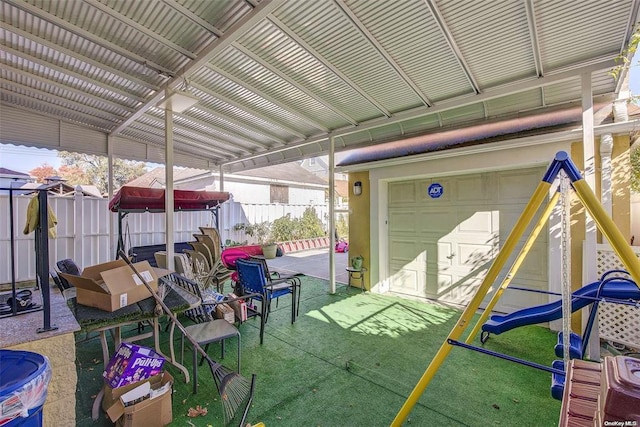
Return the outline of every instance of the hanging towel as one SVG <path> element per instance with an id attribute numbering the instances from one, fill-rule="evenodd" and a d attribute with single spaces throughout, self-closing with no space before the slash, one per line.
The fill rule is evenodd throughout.
<path id="1" fill-rule="evenodd" d="M 25 227 L 22 233 L 26 235 L 34 231 L 37 227 L 39 222 L 39 205 L 38 196 L 36 195 L 31 199 L 27 208 L 27 214 Z M 49 237 L 54 238 L 56 237 L 56 232 L 55 227 L 57 224 L 57 219 L 53 211 L 49 205 L 48 207 L 48 217 L 49 233 Z"/>

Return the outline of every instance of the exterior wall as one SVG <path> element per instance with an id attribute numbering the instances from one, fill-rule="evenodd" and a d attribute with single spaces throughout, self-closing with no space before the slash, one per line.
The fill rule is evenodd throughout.
<path id="1" fill-rule="evenodd" d="M 502 147 L 499 143 L 494 144 L 493 151 L 481 150 L 475 148 L 455 150 L 457 155 L 452 155 L 454 150 L 448 151 L 445 156 L 434 152 L 429 159 L 401 164 L 400 163 L 369 170 L 371 190 L 371 253 L 371 283 L 381 292 L 388 290 L 388 258 L 387 225 L 388 217 L 387 186 L 388 182 L 401 180 L 458 175 L 486 171 L 515 169 L 548 165 L 558 151 L 570 151 L 571 143 L 555 142 L 545 144 L 531 145 L 521 144 L 513 148 Z M 551 261 L 549 280 L 554 281 Z M 556 241 L 550 236 L 550 246 L 558 245 Z M 354 209 L 352 214 L 359 217 L 363 214 Z"/>
<path id="2" fill-rule="evenodd" d="M 634 245 L 640 244 L 640 193 L 631 193 L 631 210 L 630 214 L 631 218 L 631 235 L 634 240 Z"/>
<path id="3" fill-rule="evenodd" d="M 349 199 L 349 251 L 350 257 L 360 255 L 364 258 L 363 263 L 363 267 L 367 268 L 365 275 L 366 286 L 370 289 L 372 288 L 371 275 L 371 268 L 372 264 L 371 253 L 371 230 L 370 223 L 371 189 L 368 172 L 358 172 L 349 175 L 349 188 L 353 187 L 354 182 L 358 181 L 362 182 L 362 194 L 359 196 L 352 195 Z"/>
<path id="4" fill-rule="evenodd" d="M 387 215 L 388 211 L 387 194 L 387 184 L 392 181 L 464 174 L 494 170 L 503 170 L 548 165 L 556 153 L 561 150 L 569 152 L 573 160 L 580 169 L 583 163 L 582 141 L 571 142 L 557 142 L 534 145 L 519 144 L 517 147 L 501 149 L 497 143 L 491 152 L 475 149 L 466 149 L 452 150 L 443 155 L 439 153 L 432 153 L 431 158 L 410 163 L 403 163 L 399 161 L 395 164 L 374 168 L 369 171 L 369 180 L 356 178 L 357 174 L 350 174 L 350 186 L 357 179 L 369 184 L 364 189 L 365 194 L 371 197 L 370 205 L 363 206 L 359 203 L 350 203 L 350 227 L 358 227 L 357 223 L 370 211 L 371 217 L 370 231 L 371 241 L 371 283 L 381 293 L 389 289 L 385 281 L 388 276 Z M 612 200 L 613 212 L 612 216 L 625 238 L 630 239 L 631 233 L 629 178 L 630 173 L 629 150 L 629 135 L 615 136 L 612 155 L 613 177 Z M 576 289 L 582 286 L 582 249 L 584 237 L 584 210 L 582 206 L 573 205 L 571 237 L 572 243 L 572 287 Z M 560 242 L 555 232 L 549 236 L 549 290 L 560 290 L 559 259 Z M 600 169 L 599 146 L 596 146 L 596 195 L 600 194 Z M 550 231 L 559 227 L 559 216 L 555 211 L 549 222 Z"/>

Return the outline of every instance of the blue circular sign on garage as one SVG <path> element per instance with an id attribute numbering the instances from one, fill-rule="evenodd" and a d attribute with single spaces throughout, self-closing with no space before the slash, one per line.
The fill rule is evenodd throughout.
<path id="1" fill-rule="evenodd" d="M 443 187 L 441 184 L 437 183 L 432 183 L 428 188 L 428 195 L 432 198 L 436 199 L 441 197 L 443 194 Z"/>

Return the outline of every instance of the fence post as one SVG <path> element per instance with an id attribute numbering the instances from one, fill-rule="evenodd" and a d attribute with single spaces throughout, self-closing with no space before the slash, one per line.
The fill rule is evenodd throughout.
<path id="1" fill-rule="evenodd" d="M 83 225 L 82 221 L 84 212 L 83 199 L 79 185 L 74 192 L 73 203 L 74 212 L 73 235 L 73 246 L 74 250 L 73 257 L 74 261 L 82 268 L 86 267 L 84 257 L 84 244 Z"/>

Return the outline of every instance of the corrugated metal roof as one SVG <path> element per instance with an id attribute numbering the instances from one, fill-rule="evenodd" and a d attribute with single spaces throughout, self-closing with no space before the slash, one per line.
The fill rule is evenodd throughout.
<path id="1" fill-rule="evenodd" d="M 326 154 L 329 136 L 335 136 L 338 151 L 447 128 L 580 101 L 582 94 L 581 76 L 590 73 L 593 95 L 613 94 L 619 86 L 608 73 L 634 31 L 640 0 L 592 0 L 561 2 L 550 0 L 505 0 L 497 2 L 457 0 L 314 0 L 223 0 L 208 2 L 197 0 L 165 0 L 153 3 L 112 0 L 0 0 L 0 100 L 5 108 L 13 108 L 35 121 L 39 115 L 97 130 L 109 136 L 149 145 L 145 151 L 136 144 L 135 155 L 142 153 L 156 161 L 164 146 L 164 119 L 156 106 L 168 90 L 188 89 L 201 100 L 198 105 L 174 117 L 176 161 L 213 167 L 224 165 L 227 171 L 292 161 L 306 156 Z M 0 116 L 0 141 L 16 132 Z M 20 130 L 22 143 L 29 141 L 28 130 Z M 47 144 L 39 133 L 33 137 L 41 147 Z M 97 150 L 87 141 L 87 152 Z"/>

